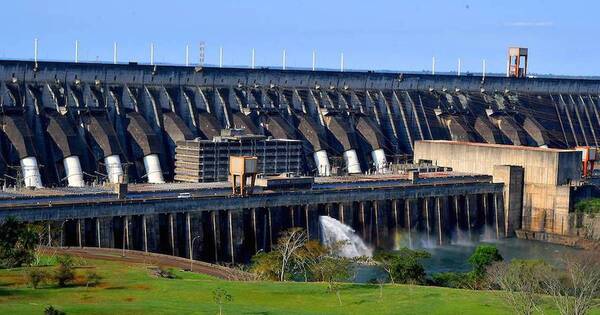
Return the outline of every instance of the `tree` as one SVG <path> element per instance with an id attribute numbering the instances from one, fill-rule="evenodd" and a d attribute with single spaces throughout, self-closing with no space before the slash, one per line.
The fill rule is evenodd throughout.
<path id="1" fill-rule="evenodd" d="M 258 276 L 261 280 L 280 281 L 281 264 L 281 260 L 282 261 L 280 252 L 276 251 L 272 251 L 270 252 L 260 252 L 254 255 L 251 260 L 252 265 L 251 266 L 250 271 Z"/>
<path id="2" fill-rule="evenodd" d="M 387 274 L 391 283 L 395 283 L 393 275 L 393 266 L 396 264 L 394 263 L 398 256 L 394 254 L 386 251 L 378 251 L 374 254 L 373 258 L 379 265 Z"/>
<path id="3" fill-rule="evenodd" d="M 14 217 L 10 217 L 0 224 L 0 268 L 13 268 L 32 263 L 34 259 L 35 248 L 38 243 L 38 240 L 36 234 L 27 223 L 18 221 Z"/>
<path id="4" fill-rule="evenodd" d="M 543 282 L 545 293 L 551 296 L 561 315 L 583 315 L 588 313 L 591 309 L 600 305 L 600 264 L 600 253 L 596 252 L 581 252 L 563 257 L 564 271 L 556 271 L 546 273 Z"/>
<path id="5" fill-rule="evenodd" d="M 30 284 L 32 288 L 36 289 L 38 288 L 40 284 L 44 283 L 48 278 L 48 273 L 42 270 L 35 268 L 31 268 L 33 269 L 28 270 L 26 274 L 26 278 L 28 283 Z"/>
<path id="6" fill-rule="evenodd" d="M 219 313 L 219 315 L 222 315 L 222 309 L 224 304 L 228 302 L 231 302 L 233 299 L 232 295 L 228 293 L 229 292 L 224 289 L 220 288 L 218 288 L 213 291 L 213 298 L 214 302 L 218 305 Z"/>
<path id="7" fill-rule="evenodd" d="M 413 250 L 406 248 L 402 248 L 395 252 L 377 252 L 373 258 L 388 274 L 390 281 L 395 283 L 416 284 L 421 284 L 426 282 L 426 273 L 421 261 L 432 256 L 428 252 L 421 250 Z"/>
<path id="8" fill-rule="evenodd" d="M 498 261 L 502 261 L 503 259 L 498 250 L 495 246 L 489 245 L 478 245 L 473 254 L 469 257 L 468 261 L 473 267 L 473 274 L 477 281 L 485 278 L 486 268 L 493 263 Z"/>
<path id="9" fill-rule="evenodd" d="M 281 281 L 287 280 L 285 276 L 290 267 L 288 264 L 292 258 L 296 253 L 299 249 L 305 245 L 308 239 L 306 232 L 300 228 L 293 228 L 285 231 L 281 234 L 276 245 L 275 250 L 279 252 L 281 261 L 280 270 L 279 276 Z"/>
<path id="10" fill-rule="evenodd" d="M 57 282 L 58 286 L 65 287 L 69 282 L 73 281 L 75 277 L 74 266 L 74 261 L 71 255 L 62 255 L 57 258 L 58 265 L 54 274 L 54 278 Z"/>
<path id="11" fill-rule="evenodd" d="M 97 273 L 93 271 L 88 271 L 85 276 L 86 283 L 86 287 L 90 287 L 91 286 L 93 287 L 98 285 L 102 279 L 102 277 Z"/>
<path id="12" fill-rule="evenodd" d="M 305 283 L 316 276 L 312 273 L 314 273 L 313 266 L 318 263 L 327 256 L 331 254 L 333 248 L 329 248 L 323 245 L 318 241 L 314 240 L 310 240 L 296 252 L 293 258 L 297 271 L 303 276 Z"/>
<path id="13" fill-rule="evenodd" d="M 551 272 L 551 268 L 544 261 L 538 260 L 514 260 L 509 263 L 501 262 L 493 262 L 487 269 L 486 275 L 491 289 L 501 289 L 497 292 L 502 296 L 506 303 L 512 307 L 513 311 L 517 314 L 530 315 L 537 311 L 542 311 L 540 305 L 542 300 L 539 294 L 543 291 L 542 282 L 544 275 Z"/>
<path id="14" fill-rule="evenodd" d="M 340 293 L 341 286 L 340 282 L 347 280 L 350 276 L 353 265 L 353 260 L 349 258 L 329 255 L 321 259 L 312 266 L 312 273 L 316 275 L 316 279 L 327 283 L 329 292 L 335 293 L 338 299 L 339 304 L 342 305 Z"/>

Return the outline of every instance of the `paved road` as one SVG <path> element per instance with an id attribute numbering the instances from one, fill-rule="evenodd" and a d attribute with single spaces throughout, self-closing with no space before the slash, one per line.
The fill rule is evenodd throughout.
<path id="1" fill-rule="evenodd" d="M 88 259 L 93 259 L 145 264 L 155 266 L 161 266 L 189 270 L 190 266 L 190 260 L 185 258 L 178 257 L 167 255 L 128 250 L 125 251 L 125 256 L 123 256 L 123 251 L 119 249 L 85 247 L 81 248 L 77 247 L 69 247 L 57 248 L 44 247 L 45 251 L 54 251 Z M 223 279 L 233 280 L 236 275 L 241 275 L 242 273 L 226 267 L 199 261 L 194 261 L 192 271 L 198 273 L 206 274 Z"/>

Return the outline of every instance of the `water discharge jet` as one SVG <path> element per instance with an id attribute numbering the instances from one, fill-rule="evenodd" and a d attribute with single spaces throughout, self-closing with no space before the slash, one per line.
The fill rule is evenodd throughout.
<path id="1" fill-rule="evenodd" d="M 340 248 L 339 255 L 350 258 L 364 256 L 371 257 L 373 252 L 355 232 L 355 230 L 335 219 L 328 216 L 320 216 L 319 218 L 322 234 L 322 241 L 324 245 L 329 246 L 333 245 L 338 242 L 343 242 L 346 244 Z"/>

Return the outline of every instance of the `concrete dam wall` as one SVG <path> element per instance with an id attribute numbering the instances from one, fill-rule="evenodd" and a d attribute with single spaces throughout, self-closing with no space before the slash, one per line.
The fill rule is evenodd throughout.
<path id="1" fill-rule="evenodd" d="M 600 81 L 573 79 L 518 79 L 514 78 L 386 73 L 223 68 L 122 64 L 0 61 L 0 166 L 6 185 L 21 183 L 31 187 L 52 186 L 80 187 L 90 182 L 119 181 L 160 183 L 174 179 L 176 142 L 197 138 L 211 140 L 224 128 L 241 128 L 246 133 L 303 141 L 303 174 L 329 175 L 329 166 L 339 166 L 346 174 L 380 170 L 387 163 L 412 157 L 416 140 L 447 140 L 567 148 L 582 145 L 597 146 L 600 135 L 599 95 Z"/>
<path id="2" fill-rule="evenodd" d="M 46 202 L 33 198 L 20 201 L 0 200 L 0 221 L 11 215 L 23 220 L 48 224 L 47 242 L 55 246 L 77 246 L 128 249 L 166 254 L 219 263 L 247 263 L 256 252 L 271 250 L 282 231 L 294 227 L 304 228 L 312 239 L 321 239 L 320 216 L 330 216 L 355 229 L 358 235 L 372 248 L 396 248 L 400 246 L 429 246 L 502 238 L 510 233 L 504 226 L 505 216 L 511 214 L 504 211 L 503 184 L 491 183 L 491 176 L 473 176 L 449 173 L 423 174 L 417 181 L 398 177 L 385 179 L 351 180 L 347 178 L 333 178 L 326 182 L 316 183 L 313 189 L 299 190 L 265 191 L 245 197 L 233 197 L 221 189 L 195 190 L 190 198 L 178 198 L 177 193 L 150 191 L 134 193 L 124 199 L 89 194 L 66 199 L 62 196 L 46 197 Z"/>

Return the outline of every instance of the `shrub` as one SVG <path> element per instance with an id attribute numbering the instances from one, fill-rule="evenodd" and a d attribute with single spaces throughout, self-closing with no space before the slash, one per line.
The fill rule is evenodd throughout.
<path id="1" fill-rule="evenodd" d="M 473 254 L 469 257 L 468 261 L 473 267 L 473 274 L 476 279 L 483 279 L 486 273 L 486 268 L 498 261 L 502 261 L 503 259 L 498 250 L 495 246 L 489 245 L 478 245 Z"/>
<path id="2" fill-rule="evenodd" d="M 93 287 L 99 284 L 102 278 L 100 275 L 93 271 L 88 271 L 85 276 L 86 286 L 87 287 L 91 286 Z"/>
<path id="3" fill-rule="evenodd" d="M 26 278 L 28 283 L 32 288 L 36 289 L 40 286 L 39 285 L 46 282 L 48 278 L 48 273 L 43 270 L 42 270 L 35 268 L 33 268 L 28 270 L 26 274 Z"/>
<path id="4" fill-rule="evenodd" d="M 35 260 L 35 248 L 38 242 L 38 238 L 31 226 L 26 223 L 18 221 L 14 218 L 10 217 L 0 224 L 0 247 L 0 268 L 12 268 L 30 264 Z"/>
<path id="5" fill-rule="evenodd" d="M 154 270 L 156 271 L 154 272 L 157 277 L 169 279 L 176 279 L 177 277 L 174 272 L 173 269 L 167 269 L 164 267 L 160 266 Z"/>
<path id="6" fill-rule="evenodd" d="M 58 265 L 56 269 L 54 274 L 54 278 L 59 286 L 62 287 L 66 286 L 69 283 L 74 280 L 75 276 L 74 267 L 74 262 L 72 256 L 68 255 L 62 255 L 57 258 Z"/>
<path id="7" fill-rule="evenodd" d="M 576 212 L 586 213 L 589 214 L 600 214 L 600 198 L 589 198 L 591 199 L 586 199 L 579 201 L 575 204 L 575 208 Z"/>
<path id="8" fill-rule="evenodd" d="M 57 309 L 50 305 L 44 311 L 44 315 L 65 315 L 66 313 Z"/>
<path id="9" fill-rule="evenodd" d="M 442 272 L 433 274 L 431 280 L 433 285 L 438 286 L 453 288 L 472 288 L 473 286 L 472 282 L 472 277 L 470 273 L 454 272 Z"/>
<path id="10" fill-rule="evenodd" d="M 391 282 L 394 283 L 417 284 L 422 284 L 426 282 L 426 273 L 421 261 L 430 257 L 431 256 L 428 252 L 421 250 L 412 250 L 407 248 L 403 248 L 395 252 L 376 252 L 373 258 L 387 272 Z"/>

